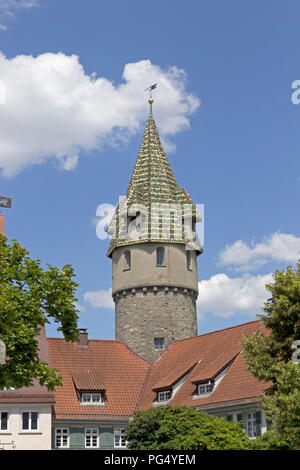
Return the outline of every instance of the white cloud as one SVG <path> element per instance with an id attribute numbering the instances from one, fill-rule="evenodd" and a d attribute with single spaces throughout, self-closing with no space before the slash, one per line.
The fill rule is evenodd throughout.
<path id="1" fill-rule="evenodd" d="M 16 11 L 25 8 L 27 9 L 38 6 L 38 4 L 39 0 L 0 0 L 0 18 L 5 20 L 9 18 L 14 18 L 15 14 Z M 5 31 L 9 28 L 4 24 L 0 23 L 0 30 Z"/>
<path id="2" fill-rule="evenodd" d="M 209 280 L 204 280 L 199 283 L 199 294 L 197 302 L 197 310 L 200 317 L 207 313 L 211 313 L 218 317 L 229 317 L 236 313 L 249 314 L 255 317 L 262 307 L 264 302 L 270 297 L 270 293 L 265 288 L 265 284 L 273 282 L 272 274 L 253 276 L 244 276 L 236 278 L 230 278 L 227 274 L 221 273 L 212 276 Z"/>
<path id="3" fill-rule="evenodd" d="M 70 170 L 75 169 L 80 152 L 87 152 L 92 149 L 101 149 L 105 145 L 114 146 L 129 139 L 145 122 L 148 110 L 147 95 L 144 89 L 152 83 L 159 83 L 153 95 L 155 102 L 153 106 L 154 115 L 163 138 L 189 128 L 189 116 L 199 108 L 200 101 L 185 89 L 186 73 L 174 66 L 164 70 L 147 60 L 125 64 L 121 84 L 116 84 L 104 77 L 97 78 L 95 74 L 87 75 L 77 56 L 68 56 L 62 53 L 45 53 L 35 57 L 23 55 L 8 59 L 0 53 L 0 78 L 6 88 L 6 105 L 0 107 L 0 167 L 6 177 L 13 176 L 28 166 L 42 163 L 51 158 L 55 158 L 63 169 Z"/>
<path id="4" fill-rule="evenodd" d="M 219 265 L 236 266 L 240 270 L 249 270 L 254 269 L 270 261 L 274 261 L 290 263 L 295 263 L 300 257 L 300 237 L 290 234 L 286 234 L 277 232 L 265 238 L 262 243 L 258 243 L 251 247 L 249 246 L 241 240 L 237 241 L 230 246 L 226 246 L 219 256 Z"/>
<path id="5" fill-rule="evenodd" d="M 105 308 L 114 309 L 114 303 L 112 297 L 112 289 L 110 288 L 109 290 L 89 291 L 85 293 L 83 297 L 85 301 L 89 304 L 94 308 Z"/>

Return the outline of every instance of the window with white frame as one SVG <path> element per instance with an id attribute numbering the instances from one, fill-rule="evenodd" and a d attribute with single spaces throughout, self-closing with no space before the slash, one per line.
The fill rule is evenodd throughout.
<path id="1" fill-rule="evenodd" d="M 38 412 L 36 411 L 25 411 L 23 412 L 22 413 L 22 431 L 34 431 L 38 430 Z"/>
<path id="2" fill-rule="evenodd" d="M 256 413 L 254 412 L 250 412 L 252 413 L 247 413 L 245 417 L 245 426 L 248 437 L 256 437 Z"/>
<path id="3" fill-rule="evenodd" d="M 206 382 L 206 383 L 199 384 L 197 387 L 197 394 L 200 395 L 205 395 L 209 394 L 213 391 L 214 385 L 214 384 L 210 382 Z"/>
<path id="4" fill-rule="evenodd" d="M 99 447 L 99 433 L 98 428 L 86 428 L 85 431 L 85 447 L 88 448 L 95 447 Z"/>
<path id="5" fill-rule="evenodd" d="M 116 448 L 122 447 L 126 447 L 125 433 L 125 429 L 123 428 L 114 428 L 114 447 L 118 447 Z"/>
<path id="6" fill-rule="evenodd" d="M 173 393 L 169 390 L 165 391 L 161 391 L 157 393 L 157 400 L 158 402 L 162 402 L 167 401 L 171 399 L 172 394 Z"/>
<path id="7" fill-rule="evenodd" d="M 8 412 L 6 411 L 0 411 L 0 432 L 7 431 L 8 431 Z"/>
<path id="8" fill-rule="evenodd" d="M 105 402 L 104 397 L 104 393 L 102 392 L 95 392 L 97 393 L 91 392 L 82 392 L 80 395 L 80 404 L 83 405 L 103 405 Z"/>
<path id="9" fill-rule="evenodd" d="M 56 428 L 55 431 L 55 447 L 60 448 L 65 448 L 69 447 L 69 429 L 67 428 Z"/>

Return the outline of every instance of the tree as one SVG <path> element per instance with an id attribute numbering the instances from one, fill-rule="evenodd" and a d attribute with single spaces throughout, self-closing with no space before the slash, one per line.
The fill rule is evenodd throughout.
<path id="1" fill-rule="evenodd" d="M 266 329 L 266 334 L 257 331 L 251 338 L 245 335 L 244 349 L 245 359 L 251 373 L 260 380 L 267 382 L 269 386 L 261 402 L 263 408 L 269 418 L 274 420 L 275 424 L 271 438 L 276 434 L 280 440 L 290 443 L 290 448 L 300 448 L 300 364 L 293 360 L 293 343 L 300 339 L 300 262 L 295 270 L 290 266 L 282 272 L 278 271 L 273 275 L 274 283 L 265 286 L 271 293 L 271 297 L 264 305 L 263 310 L 266 315 L 258 315 Z"/>
<path id="2" fill-rule="evenodd" d="M 0 365 L 0 390 L 6 387 L 18 388 L 32 385 L 33 379 L 37 379 L 40 384 L 45 386 L 52 391 L 56 385 L 61 385 L 61 378 L 57 371 L 51 368 L 38 357 L 38 336 L 42 327 L 52 319 L 59 324 L 58 331 L 62 332 L 66 340 L 75 341 L 78 335 L 77 326 L 78 318 L 74 295 L 77 285 L 73 280 L 74 274 L 73 268 L 68 264 L 61 269 L 48 265 L 45 271 L 41 266 L 40 260 L 33 260 L 29 257 L 29 253 L 21 244 L 14 240 L 9 245 L 7 238 L 0 234 L 0 339 L 5 343 L 7 359 L 4 365 Z"/>
<path id="3" fill-rule="evenodd" d="M 226 449 L 230 450 L 237 449 L 249 449 L 251 444 L 249 439 L 246 435 L 241 424 L 233 422 L 227 422 L 225 418 L 220 418 L 201 412 L 196 411 L 194 407 L 182 406 L 162 406 L 135 413 L 134 418 L 129 424 L 126 430 L 126 438 L 130 450 L 197 450 L 204 449 L 213 450 Z"/>

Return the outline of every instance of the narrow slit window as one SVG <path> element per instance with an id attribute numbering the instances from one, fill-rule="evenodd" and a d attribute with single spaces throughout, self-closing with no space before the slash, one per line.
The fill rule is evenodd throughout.
<path id="1" fill-rule="evenodd" d="M 164 266 L 164 261 L 165 251 L 163 247 L 158 247 L 156 253 L 156 262 L 157 266 Z"/>
<path id="2" fill-rule="evenodd" d="M 130 251 L 125 251 L 124 256 L 124 270 L 130 270 L 131 268 L 131 255 Z"/>
<path id="3" fill-rule="evenodd" d="M 186 253 L 187 268 L 188 270 L 192 270 L 192 258 L 191 251 L 188 250 Z"/>

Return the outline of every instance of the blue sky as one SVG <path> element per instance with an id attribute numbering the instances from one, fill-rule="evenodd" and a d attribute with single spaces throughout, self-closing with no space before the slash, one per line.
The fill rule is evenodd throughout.
<path id="1" fill-rule="evenodd" d="M 292 83 L 300 78 L 299 55 L 299 1 L 213 1 L 144 1 L 50 0 L 0 1 L 0 194 L 14 196 L 13 209 L 5 212 L 7 237 L 19 239 L 30 251 L 33 257 L 54 265 L 72 264 L 77 274 L 79 303 L 81 307 L 79 326 L 88 328 L 91 338 L 114 338 L 114 312 L 110 303 L 111 261 L 105 255 L 109 241 L 96 238 L 96 208 L 103 203 L 117 204 L 119 195 L 125 194 L 140 145 L 148 113 L 147 96 L 143 90 L 156 80 L 159 85 L 155 92 L 154 114 L 167 154 L 180 187 L 185 187 L 195 202 L 205 204 L 205 251 L 198 259 L 199 284 L 198 329 L 202 333 L 253 320 L 267 295 L 264 286 L 276 269 L 283 269 L 289 264 L 295 265 L 300 249 L 299 201 L 300 191 L 300 106 L 292 102 Z M 48 335 L 56 335 L 55 326 L 49 326 Z"/>

